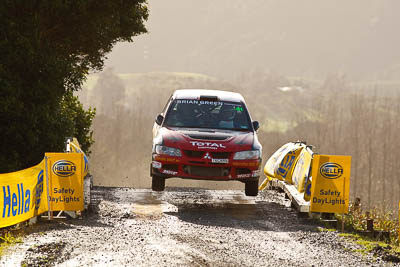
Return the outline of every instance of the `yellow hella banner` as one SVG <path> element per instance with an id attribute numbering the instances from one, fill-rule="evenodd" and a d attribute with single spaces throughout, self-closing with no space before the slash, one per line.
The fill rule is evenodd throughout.
<path id="1" fill-rule="evenodd" d="M 44 161 L 33 167 L 12 173 L 0 174 L 0 228 L 10 226 L 27 220 L 48 211 L 75 211 L 84 210 L 83 187 L 84 158 L 83 153 L 46 153 Z"/>
<path id="2" fill-rule="evenodd" d="M 275 166 L 277 163 L 278 158 L 282 155 L 281 154 L 285 152 L 291 144 L 292 143 L 287 143 L 277 150 L 267 161 L 264 167 L 264 173 L 266 177 L 263 182 L 259 185 L 259 190 L 264 190 L 268 184 L 268 182 L 272 180 L 273 179 L 277 179 L 277 177 L 275 177 Z"/>
<path id="3" fill-rule="evenodd" d="M 47 193 L 45 189 L 45 160 L 33 167 L 19 171 L 5 174 L 0 174 L 0 213 L 1 211 L 0 228 L 5 227 L 19 223 L 29 219 L 47 211 Z"/>
<path id="4" fill-rule="evenodd" d="M 350 180 L 351 156 L 318 155 L 314 155 L 312 165 L 312 178 L 311 201 L 310 212 L 341 213 L 348 213 L 349 201 Z"/>
<path id="5" fill-rule="evenodd" d="M 296 165 L 299 156 L 305 145 L 301 143 L 294 143 L 287 152 L 281 160 L 279 158 L 279 165 L 276 166 L 275 177 L 286 182 L 290 184 L 292 184 L 292 176 L 294 168 Z"/>
<path id="6" fill-rule="evenodd" d="M 83 153 L 46 153 L 45 155 L 48 160 L 49 184 L 49 202 L 51 211 L 76 211 L 84 209 L 83 192 L 83 180 L 84 164 Z"/>
<path id="7" fill-rule="evenodd" d="M 81 150 L 80 145 L 77 139 L 75 138 L 73 138 L 73 139 L 70 143 L 71 152 L 80 153 L 81 153 L 83 154 L 84 164 L 83 178 L 84 177 L 88 174 L 89 167 L 89 164 L 88 159 L 85 153 Z"/>
<path id="8" fill-rule="evenodd" d="M 272 177 L 276 178 L 275 175 L 275 166 L 277 163 L 279 157 L 288 149 L 291 144 L 292 143 L 287 143 L 280 148 L 270 157 L 266 163 L 264 168 L 264 172 L 267 177 Z"/>
<path id="9" fill-rule="evenodd" d="M 284 145 L 275 152 L 267 161 L 264 168 L 264 174 L 266 175 L 266 179 L 263 181 L 259 187 L 259 190 L 264 190 L 270 180 L 275 179 L 282 180 L 290 184 L 292 183 L 292 175 L 301 151 L 306 147 L 304 143 L 300 142 L 291 142 Z"/>
<path id="10" fill-rule="evenodd" d="M 308 179 L 312 158 L 312 152 L 308 147 L 303 149 L 302 148 L 300 155 L 299 155 L 297 163 L 293 171 L 292 179 L 292 183 L 297 189 L 301 194 L 305 191 L 305 187 Z"/>

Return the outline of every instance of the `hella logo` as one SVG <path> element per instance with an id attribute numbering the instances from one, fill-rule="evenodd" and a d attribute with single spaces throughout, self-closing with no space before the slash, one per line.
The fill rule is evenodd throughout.
<path id="1" fill-rule="evenodd" d="M 70 161 L 64 160 L 60 160 L 56 162 L 53 165 L 52 169 L 54 174 L 61 177 L 68 177 L 76 173 L 76 167 L 74 163 Z"/>
<path id="2" fill-rule="evenodd" d="M 337 164 L 338 163 L 326 162 L 328 163 L 324 163 L 320 168 L 320 174 L 324 177 L 328 179 L 336 179 L 342 176 L 343 172 L 343 169 L 341 165 Z"/>

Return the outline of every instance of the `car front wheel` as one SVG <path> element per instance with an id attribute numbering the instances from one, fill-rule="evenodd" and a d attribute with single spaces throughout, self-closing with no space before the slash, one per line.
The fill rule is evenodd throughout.
<path id="1" fill-rule="evenodd" d="M 152 190 L 155 191 L 164 191 L 165 187 L 165 178 L 155 175 L 153 175 L 152 178 Z"/>
<path id="2" fill-rule="evenodd" d="M 257 196 L 258 194 L 258 183 L 259 183 L 258 179 L 254 179 L 256 180 L 250 180 L 245 182 L 245 195 L 248 196 Z"/>

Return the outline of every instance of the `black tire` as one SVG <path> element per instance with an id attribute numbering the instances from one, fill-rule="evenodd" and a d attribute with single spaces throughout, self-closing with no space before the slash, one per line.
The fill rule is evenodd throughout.
<path id="1" fill-rule="evenodd" d="M 165 178 L 159 176 L 153 175 L 152 178 L 152 190 L 155 191 L 164 191 L 165 187 Z"/>
<path id="2" fill-rule="evenodd" d="M 258 179 L 256 180 L 252 180 L 245 182 L 245 195 L 248 196 L 257 196 L 258 194 L 258 183 L 259 183 Z"/>

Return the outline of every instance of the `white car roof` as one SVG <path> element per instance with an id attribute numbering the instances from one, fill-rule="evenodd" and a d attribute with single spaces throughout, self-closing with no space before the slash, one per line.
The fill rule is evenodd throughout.
<path id="1" fill-rule="evenodd" d="M 217 90 L 199 89 L 179 89 L 181 90 L 176 90 L 173 94 L 172 98 L 175 99 L 188 99 L 199 100 L 201 96 L 202 97 L 217 97 L 219 101 L 241 102 L 245 102 L 243 97 L 241 94 L 228 91 Z"/>

